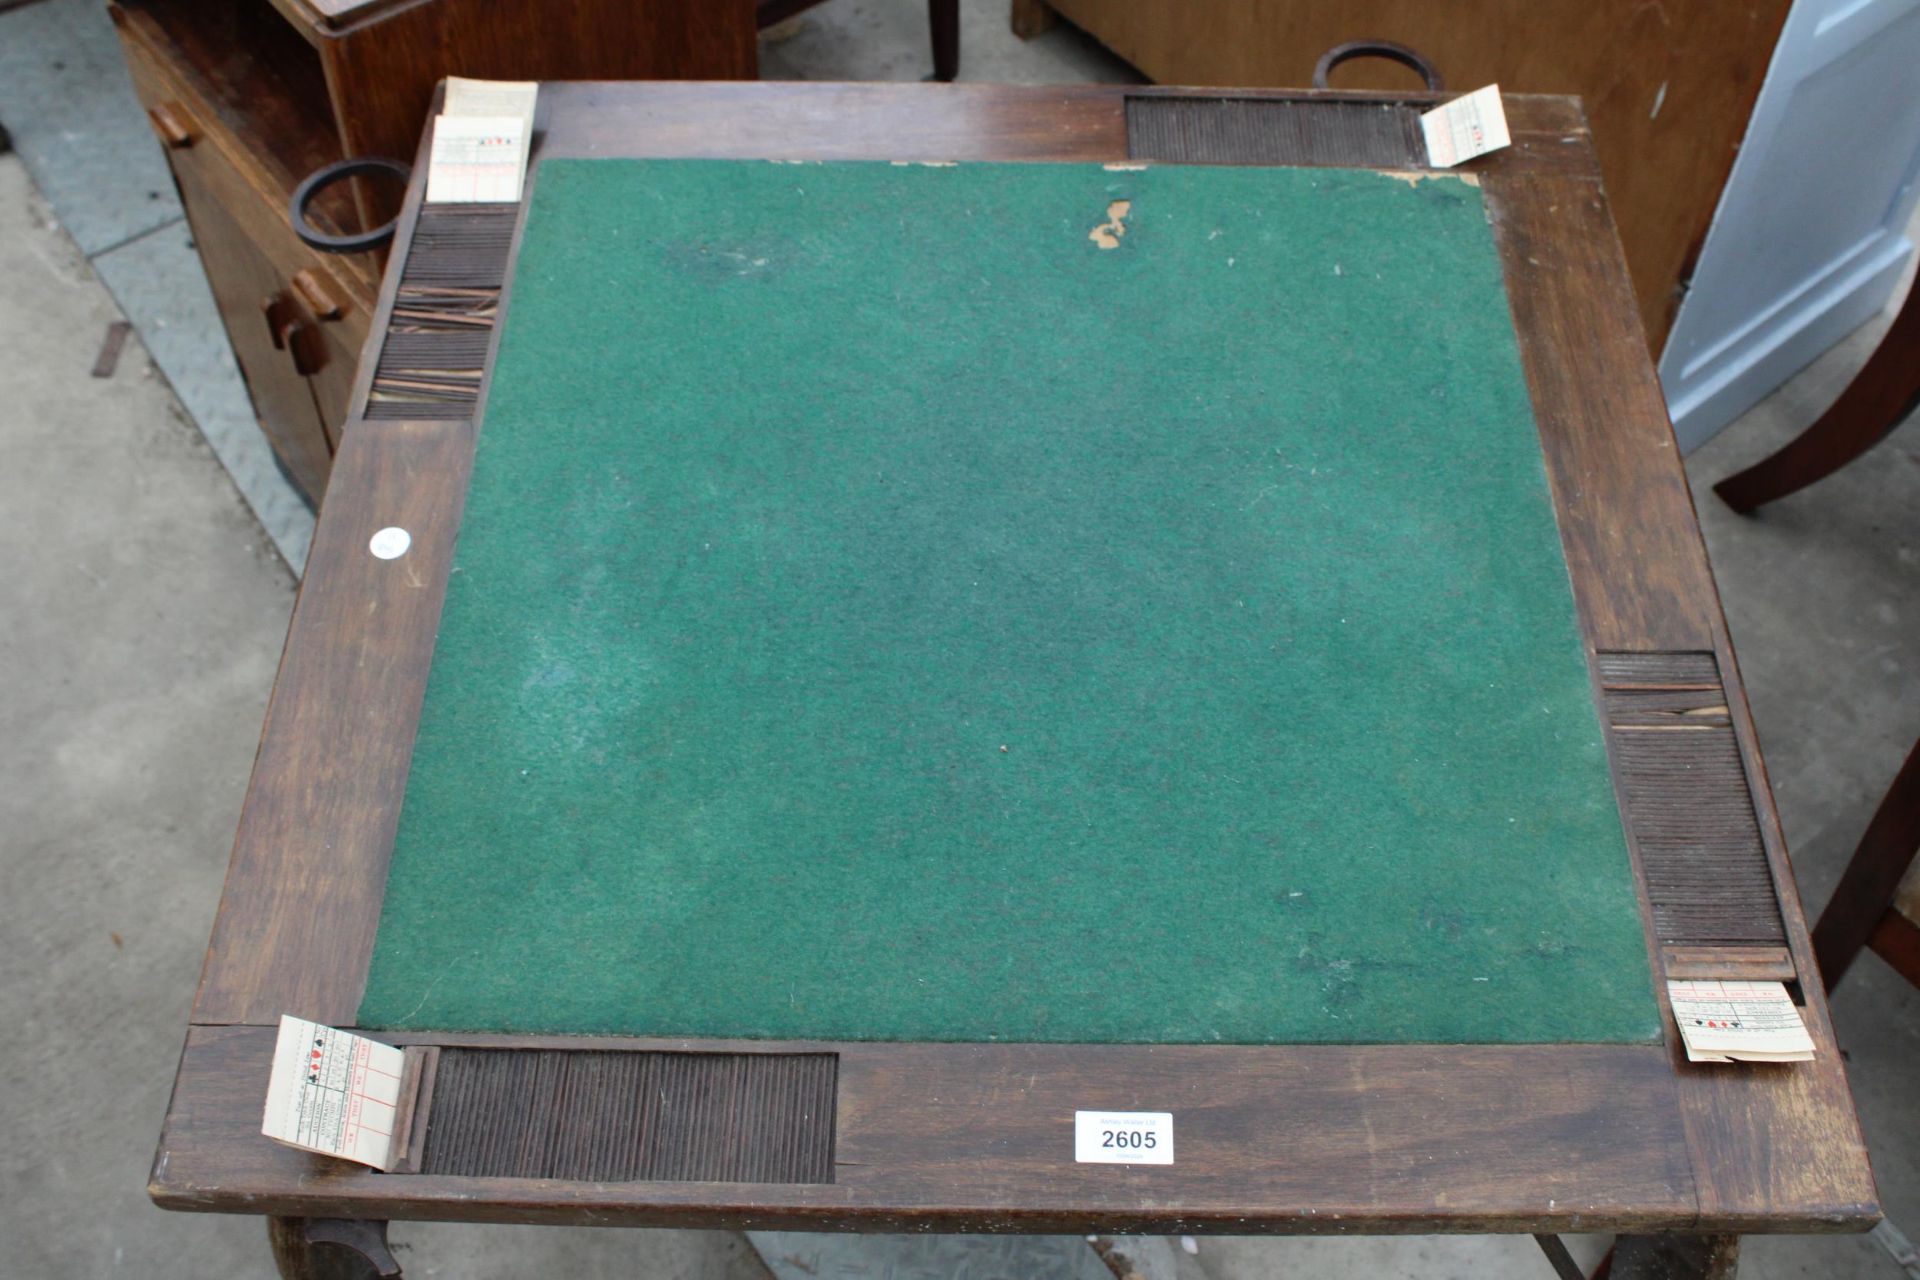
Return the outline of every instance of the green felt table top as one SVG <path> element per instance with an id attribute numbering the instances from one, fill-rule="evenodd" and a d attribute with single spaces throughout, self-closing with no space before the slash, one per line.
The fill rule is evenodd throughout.
<path id="1" fill-rule="evenodd" d="M 372 1027 L 800 1038 L 1155 1042 L 1652 1041 L 1660 1034 L 1641 922 L 1496 251 L 1478 188 L 1457 178 L 1251 168 L 552 160 L 537 172 L 412 763 L 361 1023 Z"/>

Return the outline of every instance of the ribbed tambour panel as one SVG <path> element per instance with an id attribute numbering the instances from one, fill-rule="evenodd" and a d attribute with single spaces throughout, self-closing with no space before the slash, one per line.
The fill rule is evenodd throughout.
<path id="1" fill-rule="evenodd" d="M 515 204 L 422 204 L 404 262 L 388 332 L 381 347 L 365 417 L 372 419 L 466 418 L 474 413 L 505 277 L 519 205 Z"/>
<path id="2" fill-rule="evenodd" d="M 1675 945 L 1785 944 L 1784 925 L 1716 661 L 1711 652 L 1668 653 L 1606 653 L 1596 656 L 1614 758 L 1626 800 L 1626 819 L 1638 847 L 1658 940 Z"/>
<path id="3" fill-rule="evenodd" d="M 587 1181 L 693 1181 L 795 1183 L 832 1183 L 838 1058 L 831 1054 L 692 1053 L 446 1048 L 440 1055 L 428 1117 L 422 1173 L 464 1176 L 548 1178 Z"/>
<path id="4" fill-rule="evenodd" d="M 1334 100 L 1156 97 L 1128 96 L 1126 103 L 1129 157 L 1139 159 L 1199 163 L 1323 166 L 1400 169 L 1428 167 L 1416 108 L 1408 104 Z"/>
<path id="5" fill-rule="evenodd" d="M 1713 653 L 1701 651 L 1665 651 L 1661 652 L 1603 652 L 1596 655 L 1596 663 L 1602 685 L 1607 687 L 1706 686 L 1719 690 L 1721 683 L 1717 662 Z"/>

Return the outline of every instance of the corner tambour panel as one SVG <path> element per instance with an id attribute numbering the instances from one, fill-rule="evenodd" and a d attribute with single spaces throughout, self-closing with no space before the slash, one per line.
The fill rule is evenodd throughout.
<path id="1" fill-rule="evenodd" d="M 1405 104 L 1331 100 L 1174 98 L 1133 95 L 1126 100 L 1128 155 L 1135 159 L 1193 163 L 1294 165 L 1400 169 L 1428 167 L 1416 109 Z"/>
<path id="2" fill-rule="evenodd" d="M 389 326 L 381 347 L 365 415 L 369 419 L 413 419 L 468 418 L 474 411 L 505 277 L 519 204 L 422 204 L 407 252 Z"/>
<path id="3" fill-rule="evenodd" d="M 782 1183 L 832 1183 L 838 1058 L 830 1054 L 695 1053 L 446 1048 L 440 1051 L 420 1172 L 440 1175 L 539 1178 L 591 1181 L 702 1181 Z"/>
<path id="4" fill-rule="evenodd" d="M 1715 657 L 1707 653 L 1599 653 L 1597 660 L 1612 748 L 1625 799 L 1627 822 L 1638 847 L 1658 939 L 1669 945 L 1785 945 L 1784 925 Z"/>

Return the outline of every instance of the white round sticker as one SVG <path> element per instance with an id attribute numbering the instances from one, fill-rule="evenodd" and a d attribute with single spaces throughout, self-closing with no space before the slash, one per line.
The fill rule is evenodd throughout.
<path id="1" fill-rule="evenodd" d="M 384 560 L 392 560 L 404 555 L 410 547 L 411 539 L 410 535 L 405 529 L 397 527 L 388 527 L 380 530 L 370 539 L 369 548 L 373 555 Z"/>

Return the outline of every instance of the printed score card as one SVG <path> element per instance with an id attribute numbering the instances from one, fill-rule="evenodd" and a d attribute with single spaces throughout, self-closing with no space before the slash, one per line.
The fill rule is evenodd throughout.
<path id="1" fill-rule="evenodd" d="M 383 1170 L 391 1169 L 404 1153 L 404 1140 L 395 1142 L 405 1070 L 404 1051 L 363 1037 L 301 1019 L 283 1015 L 273 1058 L 262 1127 L 264 1136 L 295 1148 L 348 1159 Z"/>
<path id="2" fill-rule="evenodd" d="M 1780 982 L 1710 981 L 1669 981 L 1668 986 L 1672 1006 L 1690 1062 L 1780 1062 L 1812 1060 L 1816 1051 L 1798 1008 Z"/>
<path id="3" fill-rule="evenodd" d="M 531 142 L 539 82 L 482 81 L 452 77 L 447 80 L 442 112 L 434 119 L 425 200 L 434 203 L 517 203 L 521 196 Z"/>
<path id="4" fill-rule="evenodd" d="M 1489 85 L 1422 114 L 1420 119 L 1430 164 L 1442 168 L 1450 168 L 1478 156 L 1510 145 L 1511 139 L 1497 85 Z"/>

